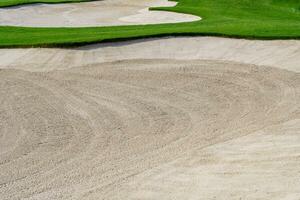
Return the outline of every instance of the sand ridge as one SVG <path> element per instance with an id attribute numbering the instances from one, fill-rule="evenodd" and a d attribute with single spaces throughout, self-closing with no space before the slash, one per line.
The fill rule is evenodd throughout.
<path id="1" fill-rule="evenodd" d="M 159 11 L 149 11 L 148 7 L 171 7 L 176 5 L 178 3 L 165 0 L 104 0 L 102 1 L 97 1 L 80 3 L 54 4 L 37 4 L 0 9 L 0 25 L 35 27 L 74 27 L 97 26 L 133 25 L 136 24 L 147 24 L 170 23 L 196 21 L 202 19 L 196 16 L 171 12 Z"/>
<path id="2" fill-rule="evenodd" d="M 13 68 L 31 71 L 49 71 L 96 64 L 121 60 L 144 59 L 165 59 L 188 60 L 208 60 L 227 61 L 275 67 L 297 72 L 300 72 L 300 42 L 297 40 L 274 40 L 267 41 L 206 37 L 167 37 L 156 39 L 144 39 L 125 42 L 107 43 L 86 46 L 73 49 L 59 49 L 55 48 L 51 49 L 44 48 L 28 49 L 0 49 L 0 68 Z"/>

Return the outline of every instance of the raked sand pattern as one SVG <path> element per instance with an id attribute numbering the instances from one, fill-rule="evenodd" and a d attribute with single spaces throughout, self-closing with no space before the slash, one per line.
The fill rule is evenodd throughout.
<path id="1" fill-rule="evenodd" d="M 1 49 L 0 91 L 0 200 L 76 199 L 80 200 L 119 199 L 159 199 L 174 200 L 189 199 L 193 200 L 224 199 L 236 200 L 247 199 L 300 200 L 300 64 L 300 45 L 298 41 L 254 41 L 197 37 L 195 38 L 170 38 L 85 47 L 80 49 Z"/>

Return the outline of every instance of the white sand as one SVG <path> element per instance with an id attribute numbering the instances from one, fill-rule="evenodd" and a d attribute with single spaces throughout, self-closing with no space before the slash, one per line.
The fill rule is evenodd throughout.
<path id="1" fill-rule="evenodd" d="M 73 27 L 96 26 L 130 25 L 137 24 L 147 24 L 170 23 L 196 21 L 202 19 L 196 16 L 171 12 L 157 11 L 149 11 L 148 8 L 151 7 L 162 6 L 171 7 L 176 5 L 176 2 L 172 2 L 167 0 L 102 0 L 104 1 L 99 1 L 80 3 L 54 4 L 39 4 L 0 9 L 0 25 L 22 26 L 37 27 Z"/>
<path id="2" fill-rule="evenodd" d="M 160 39 L 147 39 L 125 42 L 111 43 L 91 45 L 75 49 L 46 49 L 42 48 L 30 49 L 0 49 L 0 68 L 15 68 L 32 71 L 48 71 L 102 63 L 111 62 L 118 60 L 147 59 L 165 59 L 188 60 L 206 60 L 231 61 L 259 65 L 263 65 L 286 69 L 291 71 L 300 72 L 300 41 L 296 40 L 284 40 L 264 41 L 237 39 L 233 39 L 209 37 L 172 37 Z"/>
<path id="3" fill-rule="evenodd" d="M 91 199 L 131 199 L 202 200 L 215 199 L 238 200 L 242 199 L 253 200 L 262 199 L 283 200 L 300 199 L 300 49 L 300 41 L 255 41 L 215 38 L 210 37 L 197 37 L 193 38 L 172 38 L 89 46 L 78 49 L 0 49 L 0 200 Z"/>

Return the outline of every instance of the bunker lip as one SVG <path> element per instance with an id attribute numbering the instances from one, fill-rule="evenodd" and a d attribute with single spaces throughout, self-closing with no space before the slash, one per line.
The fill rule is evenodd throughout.
<path id="1" fill-rule="evenodd" d="M 300 44 L 300 40 L 273 40 L 267 41 L 255 40 L 235 39 L 212 37 L 167 37 L 158 39 L 141 39 L 133 41 L 95 44 L 72 49 L 45 48 L 23 49 L 0 49 L 0 68 L 17 68 L 32 71 L 47 71 L 70 68 L 79 66 L 96 64 L 121 60 L 144 59 L 160 59 L 193 60 L 209 60 L 230 61 L 249 64 L 268 66 L 286 69 L 291 71 L 300 72 L 300 61 L 299 56 Z M 41 61 L 47 60 L 46 63 Z"/>
<path id="2" fill-rule="evenodd" d="M 178 3 L 165 0 L 152 0 L 148 1 L 144 0 L 111 0 L 107 1 L 97 1 L 77 3 L 57 4 L 37 4 L 7 8 L 0 8 L 0 25 L 30 27 L 84 27 L 107 26 L 130 25 L 153 24 L 173 23 L 197 21 L 201 19 L 200 17 L 192 15 L 163 11 L 150 11 L 148 7 L 170 7 L 174 6 Z"/>

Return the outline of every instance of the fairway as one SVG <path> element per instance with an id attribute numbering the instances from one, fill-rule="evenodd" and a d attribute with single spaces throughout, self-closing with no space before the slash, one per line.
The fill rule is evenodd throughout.
<path id="1" fill-rule="evenodd" d="M 4 26 L 0 27 L 0 47 L 19 47 L 42 46 L 46 47 L 79 45 L 107 41 L 112 41 L 147 37 L 173 35 L 204 35 L 259 39 L 295 39 L 300 37 L 300 2 L 296 0 L 283 1 L 279 0 L 263 0 L 259 1 L 243 0 L 244 1 L 236 0 L 179 0 L 177 6 L 166 8 L 155 8 L 155 10 L 160 10 L 191 14 L 201 17 L 202 21 L 173 24 L 153 25 L 119 26 L 115 27 L 66 28 L 25 28 Z"/>

